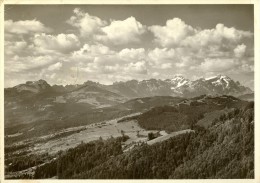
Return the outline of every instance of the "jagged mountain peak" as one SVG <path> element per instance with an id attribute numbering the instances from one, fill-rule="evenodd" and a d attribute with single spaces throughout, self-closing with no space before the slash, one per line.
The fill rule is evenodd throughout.
<path id="1" fill-rule="evenodd" d="M 46 80 L 41 79 L 37 81 L 28 81 L 24 84 L 21 84 L 14 87 L 18 92 L 25 91 L 29 91 L 35 93 L 37 93 L 41 91 L 46 90 L 52 87 L 45 81 Z"/>
<path id="2" fill-rule="evenodd" d="M 185 79 L 183 75 L 179 74 L 177 74 L 173 76 L 173 79 Z"/>
<path id="3" fill-rule="evenodd" d="M 176 75 L 175 75 L 169 79 L 166 79 L 166 81 L 169 81 L 174 82 L 184 80 L 189 80 L 187 79 L 182 75 L 178 74 Z"/>
<path id="4" fill-rule="evenodd" d="M 49 85 L 45 80 L 41 79 L 40 80 L 34 81 L 28 81 L 24 84 L 29 85 Z"/>
<path id="5" fill-rule="evenodd" d="M 99 83 L 97 82 L 91 81 L 89 80 L 83 83 L 85 84 L 82 85 L 99 85 Z"/>
<path id="6" fill-rule="evenodd" d="M 171 84 L 171 89 L 175 89 L 185 85 L 189 85 L 190 84 L 190 80 L 188 79 L 187 79 L 181 75 L 177 75 L 173 76 L 171 79 L 167 79 L 164 81 L 170 84 Z"/>
<path id="7" fill-rule="evenodd" d="M 213 76 L 206 78 L 204 79 L 208 81 L 209 80 L 223 79 L 228 80 L 233 80 L 231 78 L 226 75 L 220 74 L 219 75 Z"/>
<path id="8" fill-rule="evenodd" d="M 223 85 L 221 86 L 228 88 L 226 87 L 231 87 L 231 84 L 236 85 L 236 83 L 229 77 L 225 75 L 219 75 L 205 79 L 208 83 L 209 82 L 214 85 Z"/>

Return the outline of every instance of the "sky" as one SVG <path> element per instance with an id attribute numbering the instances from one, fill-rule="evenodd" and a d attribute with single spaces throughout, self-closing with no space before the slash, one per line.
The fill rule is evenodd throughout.
<path id="1" fill-rule="evenodd" d="M 4 45 L 5 67 L 5 87 L 11 87 L 24 82 L 45 79 L 48 83 L 63 85 L 81 83 L 90 80 L 106 84 L 111 84 L 116 81 L 141 80 L 153 78 L 160 79 L 167 79 L 179 74 L 191 80 L 195 80 L 202 77 L 206 78 L 220 74 L 226 75 L 246 86 L 254 89 L 254 18 L 253 5 L 5 5 L 5 41 Z"/>

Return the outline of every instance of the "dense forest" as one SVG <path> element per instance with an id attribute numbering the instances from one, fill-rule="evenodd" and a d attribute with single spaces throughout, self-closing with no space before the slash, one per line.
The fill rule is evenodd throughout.
<path id="1" fill-rule="evenodd" d="M 221 96 L 224 98 L 218 97 L 212 97 L 208 96 L 204 99 L 205 95 L 202 95 L 197 97 L 192 98 L 189 100 L 185 100 L 177 106 L 170 106 L 166 105 L 154 107 L 147 111 L 139 115 L 130 117 L 123 118 L 118 122 L 122 122 L 130 120 L 137 120 L 140 126 L 145 129 L 152 130 L 164 130 L 168 132 L 172 132 L 181 130 L 191 128 L 201 119 L 204 117 L 204 114 L 225 109 L 240 108 L 248 104 L 248 102 L 240 100 L 234 97 L 230 96 Z M 211 121 L 206 122 L 211 124 Z"/>
<path id="2" fill-rule="evenodd" d="M 72 178 L 77 179 L 85 178 L 90 179 L 165 179 L 171 179 L 224 178 L 254 178 L 254 103 L 250 102 L 244 108 L 236 109 L 222 115 L 217 119 L 207 128 L 195 125 L 193 126 L 194 132 L 179 135 L 162 142 L 150 146 L 144 143 L 137 146 L 131 150 L 123 153 L 122 148 L 122 144 L 126 137 L 112 138 L 105 140 L 99 140 L 84 144 L 84 143 L 75 148 L 70 149 L 66 152 L 60 152 L 58 157 L 50 162 L 38 167 L 35 172 L 34 179 L 56 177 L 62 179 L 68 179 Z"/>

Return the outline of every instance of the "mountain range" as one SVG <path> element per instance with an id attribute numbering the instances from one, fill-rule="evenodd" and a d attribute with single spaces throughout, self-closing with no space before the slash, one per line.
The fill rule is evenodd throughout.
<path id="1" fill-rule="evenodd" d="M 60 85 L 49 85 L 45 80 L 31 81 L 27 81 L 26 83 L 20 84 L 11 88 L 5 88 L 4 94 L 5 96 L 5 121 L 6 127 L 15 124 L 28 123 L 50 120 L 48 121 L 62 120 L 64 124 L 58 123 L 62 126 L 68 123 L 65 121 L 73 121 L 75 125 L 83 123 L 86 118 L 93 123 L 93 119 L 97 113 L 101 120 L 132 112 L 147 109 L 158 104 L 163 105 L 172 105 L 176 100 L 204 95 L 220 96 L 225 95 L 230 95 L 238 97 L 249 96 L 253 99 L 253 92 L 250 88 L 243 86 L 238 82 L 236 82 L 227 76 L 221 75 L 209 78 L 203 78 L 193 81 L 188 80 L 178 75 L 172 78 L 164 80 L 152 79 L 140 81 L 134 80 L 123 82 L 117 82 L 110 85 L 106 85 L 91 81 L 88 81 L 82 84 L 68 85 L 64 86 Z M 103 116 L 99 115 L 101 111 Z"/>
<path id="2" fill-rule="evenodd" d="M 118 103 L 134 98 L 157 96 L 170 96 L 189 97 L 193 97 L 206 94 L 207 95 L 227 95 L 238 96 L 252 93 L 253 91 L 249 88 L 242 85 L 237 81 L 232 80 L 230 77 L 224 75 L 220 75 L 208 78 L 202 78 L 192 81 L 176 74 L 173 78 L 164 80 L 156 79 L 143 80 L 143 81 L 132 80 L 124 82 L 116 82 L 111 85 L 104 85 L 97 82 L 89 81 L 81 84 L 61 86 L 63 85 L 56 85 L 50 86 L 45 80 L 33 81 L 29 81 L 23 84 L 18 85 L 12 88 L 5 89 L 6 93 L 20 95 L 18 94 L 32 93 L 53 92 L 57 94 L 62 94 L 62 98 L 67 101 L 82 102 L 87 101 L 82 99 L 89 98 L 94 104 L 100 100 L 106 99 L 112 103 Z M 63 99 L 58 100 L 62 101 Z"/>

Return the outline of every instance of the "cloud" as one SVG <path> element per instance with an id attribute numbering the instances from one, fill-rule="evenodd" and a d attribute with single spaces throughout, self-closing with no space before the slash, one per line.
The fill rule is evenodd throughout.
<path id="1" fill-rule="evenodd" d="M 182 41 L 182 45 L 185 46 L 189 46 L 193 48 L 208 47 L 206 46 L 213 45 L 218 45 L 223 48 L 236 44 L 244 38 L 250 38 L 254 35 L 251 32 L 247 31 L 238 30 L 233 27 L 229 28 L 229 27 L 224 26 L 224 24 L 217 24 L 215 28 L 211 29 L 200 30 L 197 30 L 195 34 L 186 38 Z"/>
<path id="2" fill-rule="evenodd" d="M 43 77 L 55 84 L 67 84 L 89 80 L 99 81 L 105 83 L 111 83 L 115 81 L 134 79 L 167 78 L 177 73 L 181 73 L 188 78 L 199 77 L 203 75 L 212 75 L 220 73 L 240 77 L 244 76 L 250 78 L 254 70 L 254 58 L 253 33 L 232 27 L 228 27 L 223 24 L 218 24 L 214 27 L 209 29 L 194 28 L 178 18 L 173 18 L 166 21 L 165 25 L 152 25 L 148 27 L 140 22 L 134 17 L 129 17 L 122 20 L 103 20 L 96 16 L 91 15 L 76 8 L 70 18 L 66 22 L 74 28 L 73 33 L 61 33 L 53 35 L 49 33 L 52 30 L 37 20 L 16 21 L 10 20 L 5 21 L 5 76 L 10 79 L 11 78 L 17 83 L 15 77 L 21 77 L 25 81 L 31 78 L 38 78 Z"/>
<path id="3" fill-rule="evenodd" d="M 243 57 L 245 53 L 246 49 L 246 45 L 244 44 L 240 44 L 242 45 L 238 45 L 234 50 L 234 53 L 236 57 Z"/>
<path id="4" fill-rule="evenodd" d="M 95 57 L 97 60 L 99 57 L 103 57 L 108 58 L 110 54 L 111 55 L 113 56 L 115 53 L 114 51 L 110 50 L 110 48 L 104 45 L 100 44 L 88 45 L 90 44 L 84 44 L 83 47 L 78 50 L 73 52 L 72 54 L 72 58 L 74 61 L 78 61 L 87 62 L 94 61 Z"/>
<path id="5" fill-rule="evenodd" d="M 200 66 L 201 66 L 201 69 L 207 72 L 223 72 L 233 68 L 234 67 L 238 64 L 234 59 L 212 59 L 208 58 L 203 62 L 202 62 Z"/>
<path id="6" fill-rule="evenodd" d="M 122 69 L 119 64 L 114 64 L 116 65 L 110 65 L 104 66 L 104 73 L 116 73 L 120 72 L 121 68 Z"/>
<path id="7" fill-rule="evenodd" d="M 154 72 L 150 74 L 154 77 L 157 77 L 161 74 L 158 72 Z"/>
<path id="8" fill-rule="evenodd" d="M 124 48 L 126 49 L 122 49 L 118 54 L 120 59 L 128 61 L 131 60 L 132 62 L 145 59 L 146 55 L 145 50 L 144 48 L 133 49 L 135 48 L 128 49 L 130 48 Z"/>
<path id="9" fill-rule="evenodd" d="M 183 55 L 179 58 L 178 62 L 175 63 L 175 66 L 178 68 L 184 68 L 188 69 L 189 67 L 189 69 L 197 65 L 198 60 L 195 60 L 197 59 L 190 56 Z"/>
<path id="10" fill-rule="evenodd" d="M 161 68 L 164 69 L 168 69 L 172 67 L 172 64 L 170 63 L 165 63 L 161 65 Z"/>
<path id="11" fill-rule="evenodd" d="M 166 61 L 170 61 L 174 59 L 175 57 L 176 59 L 176 52 L 175 50 L 171 48 L 172 49 L 164 48 L 156 48 L 154 49 L 149 51 L 148 54 L 149 59 L 150 59 L 156 63 L 159 64 Z"/>
<path id="12" fill-rule="evenodd" d="M 122 45 L 130 43 L 136 43 L 140 42 L 142 36 L 146 31 L 146 27 L 139 22 L 133 17 L 130 17 L 124 20 L 111 20 L 108 26 L 108 22 L 97 17 L 84 12 L 78 8 L 75 8 L 73 12 L 75 14 L 69 18 L 66 22 L 72 26 L 78 28 L 81 36 L 85 38 L 90 38 L 94 41 L 113 44 L 114 45 Z"/>
<path id="13" fill-rule="evenodd" d="M 65 53 L 70 52 L 78 48 L 79 48 L 80 44 L 79 40 L 77 36 L 73 34 L 59 34 L 56 36 L 52 35 L 48 35 L 44 33 L 40 34 L 36 34 L 33 39 L 34 44 L 41 50 L 53 50 Z"/>
<path id="14" fill-rule="evenodd" d="M 187 24 L 179 18 L 174 18 L 166 21 L 166 25 L 164 26 L 154 25 L 149 27 L 149 30 L 153 33 L 154 37 L 154 41 L 160 46 L 165 48 L 156 48 L 148 52 L 149 59 L 155 64 L 159 65 L 164 63 L 166 68 L 166 63 L 176 63 L 171 65 L 176 67 L 183 68 L 189 65 L 195 67 L 196 67 L 196 64 L 200 64 L 205 58 L 212 59 L 231 59 L 235 55 L 238 59 L 246 55 L 252 55 L 253 49 L 247 51 L 250 53 L 246 53 L 247 46 L 243 43 L 245 39 L 249 40 L 248 44 L 252 44 L 251 46 L 253 47 L 252 41 L 250 42 L 251 38 L 253 37 L 253 33 L 247 31 L 239 30 L 233 27 L 227 27 L 223 24 L 217 24 L 215 28 L 209 29 L 194 28 Z M 189 62 L 185 61 L 185 57 L 190 57 Z M 206 62 L 204 66 L 208 66 L 209 62 Z"/>
<path id="15" fill-rule="evenodd" d="M 185 46 L 189 46 L 193 48 L 200 48 L 201 46 L 205 46 L 226 43 L 227 45 L 230 43 L 237 43 L 244 38 L 249 38 L 253 36 L 252 32 L 239 30 L 233 27 L 227 27 L 223 24 L 217 24 L 215 28 L 211 29 L 206 29 L 194 28 L 191 26 L 186 24 L 185 22 L 178 18 L 174 18 L 166 21 L 166 26 L 153 25 L 148 28 L 153 34 L 155 38 L 155 42 L 164 47 L 170 47 L 174 46 L 176 47 Z"/>
<path id="16" fill-rule="evenodd" d="M 34 33 L 38 33 L 45 32 L 46 33 L 51 31 L 51 29 L 47 27 L 39 21 L 35 20 L 14 21 L 12 20 L 6 20 L 4 23 L 5 33 L 22 34 Z"/>
<path id="17" fill-rule="evenodd" d="M 85 13 L 78 8 L 75 8 L 73 12 L 75 14 L 69 18 L 71 19 L 65 21 L 69 24 L 79 29 L 80 33 L 82 37 L 88 37 L 93 35 L 94 34 L 101 32 L 101 27 L 105 26 L 107 23 L 107 22 L 102 20 L 99 18 L 95 16 L 92 16 L 87 13 Z"/>
<path id="18" fill-rule="evenodd" d="M 197 64 L 195 59 L 191 59 L 191 57 L 186 49 L 181 48 L 183 49 L 175 48 L 177 49 L 169 48 L 156 48 L 154 49 L 149 51 L 148 53 L 148 57 L 151 62 L 151 66 L 152 64 L 153 68 L 170 69 L 170 68 L 174 69 L 187 67 L 193 65 L 193 64 Z"/>
<path id="19" fill-rule="evenodd" d="M 245 38 L 250 38 L 254 35 L 251 32 L 247 31 L 238 30 L 233 27 L 227 27 L 223 24 L 217 24 L 215 28 L 211 29 L 206 29 L 194 28 L 191 26 L 186 24 L 185 22 L 178 18 L 174 18 L 166 21 L 166 26 L 154 25 L 148 28 L 153 34 L 155 38 L 154 41 L 163 47 L 188 47 L 194 50 L 197 50 L 203 47 L 203 48 L 210 47 L 218 45 L 218 49 L 221 51 L 231 48 Z"/>
<path id="20" fill-rule="evenodd" d="M 19 54 L 25 50 L 28 45 L 27 46 L 27 42 L 23 41 L 9 42 L 11 41 L 5 41 L 4 45 L 5 47 L 5 54 L 10 55 Z"/>
<path id="21" fill-rule="evenodd" d="M 144 61 L 139 61 L 141 62 L 132 63 L 128 64 L 125 68 L 126 69 L 124 69 L 126 73 L 128 73 L 132 72 L 138 74 L 147 74 L 148 71 L 146 62 Z"/>
<path id="22" fill-rule="evenodd" d="M 183 21 L 179 18 L 174 18 L 167 21 L 165 26 L 154 25 L 149 27 L 149 29 L 154 35 L 156 39 L 154 40 L 162 46 L 170 47 L 171 46 L 177 45 L 185 38 L 195 33 L 195 31 L 192 27 L 188 25 Z"/>
<path id="23" fill-rule="evenodd" d="M 57 62 L 57 63 L 50 65 L 48 68 L 49 71 L 53 71 L 60 70 L 63 64 L 61 62 Z"/>
<path id="24" fill-rule="evenodd" d="M 8 59 L 7 57 L 5 60 L 5 72 L 11 73 L 14 72 L 26 72 L 30 70 L 30 71 L 36 69 L 44 68 L 49 65 L 53 63 L 54 61 L 58 59 L 58 58 L 51 56 L 47 55 L 43 56 L 29 56 L 21 57 L 16 55 Z"/>
<path id="25" fill-rule="evenodd" d="M 246 49 L 247 46 L 244 41 L 247 40 L 246 43 L 252 46 L 252 41 L 253 34 L 248 31 L 239 30 L 233 27 L 227 27 L 223 24 L 217 24 L 215 28 L 209 29 L 194 28 L 187 24 L 179 18 L 174 18 L 167 21 L 165 26 L 154 25 L 149 27 L 149 30 L 154 34 L 154 42 L 163 48 L 156 47 L 148 52 L 148 57 L 151 62 L 154 69 L 170 69 L 173 71 L 180 71 L 188 70 L 191 72 L 212 72 L 216 73 L 217 72 L 221 73 L 228 72 L 228 69 L 237 69 L 242 66 L 246 56 L 253 55 L 250 53 L 254 50 Z M 239 70 L 250 70 L 251 66 L 244 65 L 243 69 Z"/>
<path id="26" fill-rule="evenodd" d="M 238 30 L 233 27 L 229 28 L 225 26 L 223 25 L 225 24 L 217 24 L 215 29 L 214 32 L 215 36 L 217 37 L 221 37 L 222 39 L 225 38 L 225 39 L 235 41 L 235 42 L 239 40 L 244 37 L 251 37 L 252 35 L 253 34 L 248 31 L 244 31 Z"/>
<path id="27" fill-rule="evenodd" d="M 254 72 L 254 67 L 255 66 L 246 64 L 241 66 L 243 69 L 244 70 L 247 72 Z"/>
<path id="28" fill-rule="evenodd" d="M 110 25 L 103 27 L 102 30 L 104 34 L 105 35 L 98 35 L 96 39 L 104 42 L 109 42 L 115 45 L 122 45 L 130 43 L 137 43 L 141 41 L 141 35 L 143 35 L 146 31 L 146 27 L 136 20 L 133 16 L 130 17 L 124 20 L 112 20 L 110 24 Z"/>
<path id="29" fill-rule="evenodd" d="M 108 48 L 108 47 L 101 44 L 90 45 L 88 44 L 84 44 L 84 45 L 79 51 L 75 51 L 74 54 L 78 54 L 80 55 L 87 54 L 93 56 L 105 55 L 115 53 L 109 49 L 111 48 Z"/>

